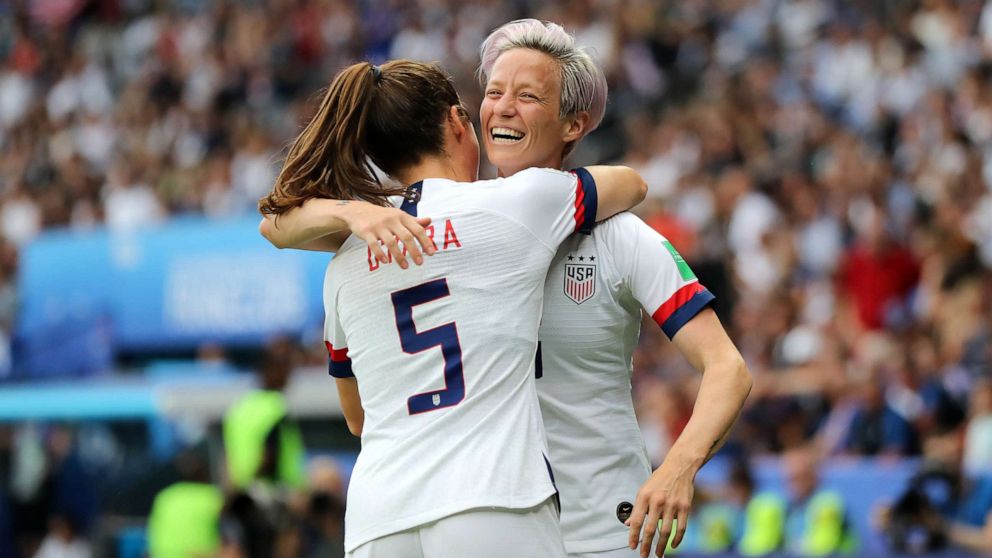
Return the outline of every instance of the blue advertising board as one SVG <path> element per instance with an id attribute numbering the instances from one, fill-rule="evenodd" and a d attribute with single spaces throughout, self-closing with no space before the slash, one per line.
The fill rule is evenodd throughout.
<path id="1" fill-rule="evenodd" d="M 50 232 L 43 234 L 22 252 L 18 288 L 20 305 L 15 333 L 15 375 L 83 375 L 107 368 L 116 351 L 189 350 L 209 342 L 232 346 L 255 346 L 280 333 L 293 334 L 318 330 L 323 320 L 322 285 L 329 254 L 275 249 L 258 234 L 256 217 L 224 221 L 188 218 L 174 219 L 164 226 L 137 231 Z"/>

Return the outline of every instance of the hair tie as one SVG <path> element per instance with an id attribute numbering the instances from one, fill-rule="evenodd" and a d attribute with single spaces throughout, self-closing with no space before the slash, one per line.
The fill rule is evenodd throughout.
<path id="1" fill-rule="evenodd" d="M 372 72 L 375 84 L 379 84 L 381 82 L 382 74 L 381 68 L 377 65 L 371 65 Z"/>

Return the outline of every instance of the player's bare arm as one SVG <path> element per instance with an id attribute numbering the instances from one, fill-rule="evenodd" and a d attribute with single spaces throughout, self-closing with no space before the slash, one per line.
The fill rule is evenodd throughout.
<path id="1" fill-rule="evenodd" d="M 713 309 L 706 308 L 674 334 L 673 341 L 692 366 L 702 372 L 702 380 L 690 420 L 660 466 L 638 491 L 634 509 L 628 522 L 630 529 L 629 546 L 635 549 L 640 539 L 642 558 L 648 556 L 656 531 L 653 526 L 659 525 L 660 535 L 655 553 L 661 557 L 673 528 L 673 520 L 677 525 L 672 547 L 677 547 L 682 541 L 692 500 L 696 473 L 719 449 L 737 418 L 750 391 L 752 383 L 751 376 L 741 355 L 727 335 Z M 641 527 L 646 525 L 645 534 L 641 539 Z"/>
<path id="2" fill-rule="evenodd" d="M 335 378 L 335 381 L 342 410 L 349 430 L 354 436 L 361 436 L 364 423 L 364 412 L 361 401 L 356 378 Z"/>
<path id="3" fill-rule="evenodd" d="M 623 166 L 591 166 L 585 168 L 592 176 L 596 183 L 598 195 L 598 203 L 596 221 L 601 221 L 621 212 L 632 208 L 643 201 L 647 193 L 647 184 L 639 174 L 631 168 Z"/>
<path id="4" fill-rule="evenodd" d="M 418 265 L 423 264 L 423 254 L 433 255 L 436 249 L 424 228 L 431 223 L 428 217 L 413 217 L 398 208 L 382 207 L 361 201 L 318 199 L 307 200 L 302 206 L 276 217 L 264 216 L 259 225 L 260 233 L 276 247 L 336 252 L 351 233 L 366 241 L 374 256 L 382 263 L 390 261 L 383 248 L 388 249 L 401 268 L 408 268 L 406 256 L 398 244 L 406 245 L 409 257 Z M 597 183 L 598 199 L 597 222 L 633 207 L 646 197 L 647 185 L 635 170 L 621 166 L 594 166 L 586 168 Z"/>
<path id="5" fill-rule="evenodd" d="M 314 198 L 306 201 L 303 205 L 277 217 L 270 215 L 263 217 L 259 226 L 260 233 L 277 248 L 290 248 L 334 252 L 338 250 L 349 235 L 354 234 L 367 243 L 373 254 L 382 264 L 390 260 L 383 248 L 389 251 L 401 268 L 408 268 L 407 255 L 418 265 L 423 264 L 423 254 L 433 255 L 435 248 L 424 228 L 431 223 L 429 217 L 413 217 L 397 208 L 379 206 L 363 201 L 335 200 Z"/>

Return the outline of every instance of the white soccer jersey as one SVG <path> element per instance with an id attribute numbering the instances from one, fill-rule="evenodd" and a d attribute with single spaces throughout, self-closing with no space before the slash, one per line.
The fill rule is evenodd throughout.
<path id="1" fill-rule="evenodd" d="M 554 494 L 534 380 L 535 352 L 546 273 L 559 244 L 576 230 L 590 230 L 596 214 L 596 190 L 590 174 L 581 168 L 575 174 L 533 168 L 508 178 L 465 184 L 433 178 L 413 187 L 420 201 L 403 203 L 404 210 L 433 218 L 430 233 L 439 250 L 422 265 L 403 270 L 394 264 L 375 263 L 366 244 L 355 236 L 349 239 L 329 265 L 325 281 L 326 337 L 334 377 L 356 376 L 365 414 L 360 453 L 348 489 L 345 547 L 349 552 L 368 541 L 470 509 L 489 507 L 519 509 L 534 507 Z"/>
<path id="2" fill-rule="evenodd" d="M 652 471 L 635 417 L 631 396 L 632 355 L 639 338 L 642 308 L 648 311 L 670 339 L 686 323 L 714 299 L 667 240 L 635 216 L 625 212 L 597 225 L 591 235 L 577 234 L 562 243 L 546 280 L 544 315 L 540 331 L 540 377 L 537 384 L 549 444 L 552 467 L 560 494 L 562 509 L 561 522 L 568 553 L 605 551 L 626 546 L 629 531 L 616 518 L 616 506 L 622 501 L 634 502 L 637 491 Z"/>

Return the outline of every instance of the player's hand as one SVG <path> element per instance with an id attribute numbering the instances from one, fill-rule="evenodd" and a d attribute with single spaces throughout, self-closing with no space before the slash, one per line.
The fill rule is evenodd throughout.
<path id="1" fill-rule="evenodd" d="M 427 217 L 414 217 L 398 208 L 376 206 L 368 202 L 353 201 L 348 203 L 348 207 L 342 217 L 348 225 L 351 232 L 366 242 L 375 258 L 381 263 L 387 263 L 389 259 L 383 247 L 391 253 L 393 258 L 402 269 L 408 269 L 407 255 L 418 265 L 423 264 L 423 254 L 432 255 L 436 252 L 436 247 L 426 233 L 425 227 L 431 224 L 431 219 Z"/>
<path id="2" fill-rule="evenodd" d="M 630 518 L 625 522 L 630 528 L 629 543 L 630 549 L 636 549 L 639 541 L 641 542 L 640 554 L 642 558 L 648 557 L 656 533 L 660 530 L 660 537 L 657 543 L 656 556 L 663 556 L 673 528 L 673 522 L 677 525 L 674 539 L 672 539 L 672 548 L 677 548 L 683 539 L 694 492 L 694 479 L 698 468 L 675 455 L 670 454 L 662 464 L 643 485 L 638 492 Z"/>

